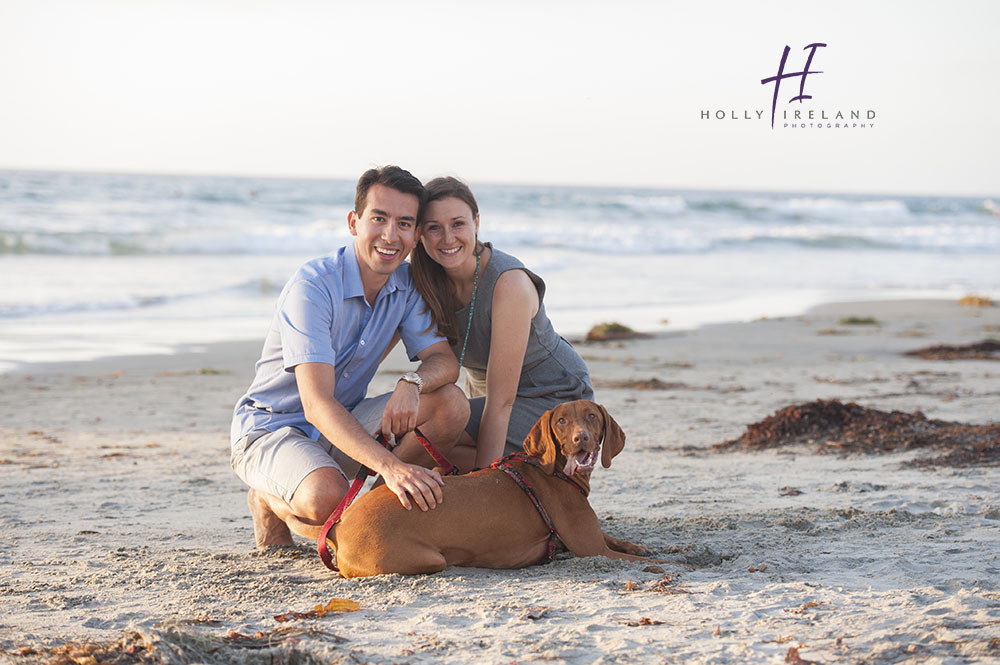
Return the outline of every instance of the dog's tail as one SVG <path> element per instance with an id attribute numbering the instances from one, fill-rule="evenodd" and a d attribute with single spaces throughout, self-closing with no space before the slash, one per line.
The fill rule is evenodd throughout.
<path id="1" fill-rule="evenodd" d="M 294 534 L 313 541 L 317 541 L 322 529 L 322 525 L 315 525 L 306 523 L 297 517 L 293 515 L 286 518 L 286 523 L 288 527 Z M 327 540 L 334 552 L 336 551 L 335 529 L 331 529 L 327 536 Z"/>

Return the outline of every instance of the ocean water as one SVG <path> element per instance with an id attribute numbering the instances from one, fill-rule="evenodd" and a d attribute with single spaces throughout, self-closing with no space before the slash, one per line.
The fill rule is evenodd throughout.
<path id="1" fill-rule="evenodd" d="M 546 309 L 562 335 L 580 334 L 600 321 L 615 320 L 646 331 L 684 329 L 709 323 L 798 314 L 817 303 L 838 300 L 926 297 L 956 298 L 970 292 L 1000 298 L 1000 199 L 949 197 L 878 196 L 495 185 L 473 184 L 482 215 L 481 238 L 518 257 L 547 281 Z M 276 298 L 285 280 L 302 262 L 350 242 L 345 220 L 353 204 L 353 181 L 0 171 L 0 372 L 22 363 L 88 359 L 119 354 L 162 353 L 230 339 L 263 339 Z"/>

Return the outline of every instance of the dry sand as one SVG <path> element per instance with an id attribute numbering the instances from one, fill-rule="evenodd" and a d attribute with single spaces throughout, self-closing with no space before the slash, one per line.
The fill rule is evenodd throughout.
<path id="1" fill-rule="evenodd" d="M 324 569 L 308 544 L 264 554 L 254 553 L 244 488 L 228 468 L 230 410 L 250 379 L 259 344 L 227 344 L 156 357 L 118 358 L 83 364 L 37 365 L 0 377 L 5 417 L 0 430 L 0 661 L 12 663 L 158 660 L 163 662 L 584 663 L 783 663 L 793 646 L 801 659 L 823 663 L 1000 663 L 1000 467 L 915 469 L 901 464 L 918 453 L 845 457 L 813 454 L 801 447 L 753 454 L 697 450 L 740 435 L 745 426 L 791 404 L 827 397 L 969 423 L 997 423 L 1000 410 L 1000 360 L 933 362 L 900 354 L 930 344 L 977 342 L 1000 331 L 1000 308 L 970 308 L 934 301 L 826 305 L 797 318 L 718 326 L 635 341 L 582 346 L 604 403 L 628 433 L 626 448 L 610 469 L 595 471 L 591 501 L 608 531 L 698 568 L 649 573 L 635 563 L 569 558 L 523 570 L 451 569 L 429 576 L 341 580 Z M 278 624 L 273 615 L 307 609 L 336 597 L 360 602 L 360 611 Z M 655 378 L 680 385 L 657 391 L 607 387 L 614 381 Z M 118 643 L 108 652 L 45 650 L 79 640 Z M 372 390 L 389 389 L 405 362 L 392 354 Z M 839 325 L 846 315 L 874 316 L 879 325 Z M 791 486 L 803 493 L 787 497 L 778 490 Z"/>

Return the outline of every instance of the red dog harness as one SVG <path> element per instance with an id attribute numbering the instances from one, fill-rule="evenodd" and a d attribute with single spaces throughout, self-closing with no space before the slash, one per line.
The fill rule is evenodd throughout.
<path id="1" fill-rule="evenodd" d="M 540 469 L 542 465 L 538 458 L 519 452 L 498 459 L 491 464 L 490 468 L 501 470 L 510 476 L 528 497 L 538 512 L 549 531 L 546 553 L 536 565 L 546 564 L 552 561 L 559 546 L 565 548 L 556 531 L 552 520 L 545 510 L 534 490 L 516 467 L 511 462 L 520 461 Z M 560 471 L 555 471 L 555 476 L 570 483 L 586 497 L 586 492 L 573 480 Z"/>
<path id="2" fill-rule="evenodd" d="M 323 526 L 319 535 L 317 545 L 318 553 L 324 565 L 335 572 L 339 571 L 328 548 L 327 537 L 329 532 L 340 519 L 343 513 L 359 493 L 367 478 L 375 473 L 363 465 L 361 465 L 348 492 L 337 506 Z M 459 469 L 446 458 L 418 429 L 413 429 L 417 439 L 440 468 L 443 475 L 453 475 L 459 473 Z M 374 437 L 384 447 L 388 448 L 388 442 L 380 431 Z"/>

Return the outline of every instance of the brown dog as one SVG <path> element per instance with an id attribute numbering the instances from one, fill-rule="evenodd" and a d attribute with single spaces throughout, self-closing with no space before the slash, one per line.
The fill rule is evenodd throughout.
<path id="1" fill-rule="evenodd" d="M 623 451 L 625 434 L 603 407 L 588 400 L 565 403 L 544 414 L 525 439 L 524 452 L 538 460 L 511 460 L 508 465 L 516 472 L 512 475 L 497 468 L 482 469 L 463 476 L 446 476 L 442 503 L 430 511 L 406 511 L 392 492 L 380 486 L 363 495 L 347 510 L 328 538 L 336 550 L 338 567 L 345 578 L 391 573 L 413 574 L 438 572 L 448 566 L 468 566 L 490 568 L 519 568 L 542 562 L 550 553 L 550 531 L 537 507 L 513 478 L 519 474 L 534 491 L 564 549 L 579 557 L 602 555 L 616 559 L 653 561 L 611 549 L 642 548 L 605 536 L 587 499 L 590 475 L 600 454 L 604 468 L 610 466 L 613 457 Z M 320 529 L 297 521 L 289 525 L 296 534 L 316 539 Z"/>

